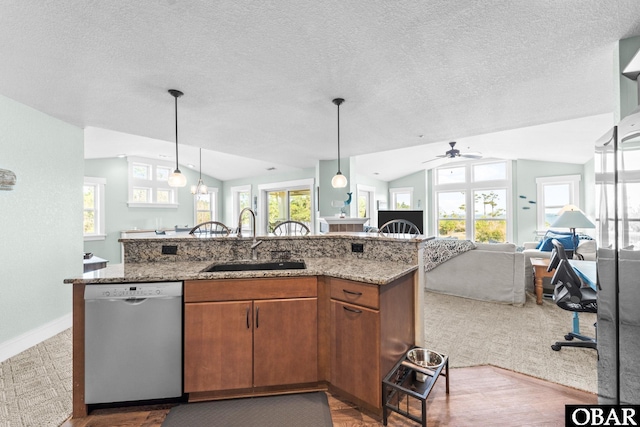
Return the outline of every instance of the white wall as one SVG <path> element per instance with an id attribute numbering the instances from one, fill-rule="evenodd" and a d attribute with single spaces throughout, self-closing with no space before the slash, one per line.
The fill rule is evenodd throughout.
<path id="1" fill-rule="evenodd" d="M 17 183 L 12 191 L 0 191 L 0 357 L 3 348 L 36 330 L 61 319 L 70 319 L 72 300 L 71 285 L 63 284 L 64 279 L 82 274 L 82 257 L 83 249 L 82 226 L 83 140 L 83 130 L 63 122 L 0 95 L 0 168 L 12 170 L 17 176 Z"/>

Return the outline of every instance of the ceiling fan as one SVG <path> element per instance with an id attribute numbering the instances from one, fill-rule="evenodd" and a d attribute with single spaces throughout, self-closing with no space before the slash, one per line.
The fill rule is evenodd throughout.
<path id="1" fill-rule="evenodd" d="M 452 159 L 461 157 L 464 158 L 474 159 L 478 159 L 482 158 L 482 154 L 478 152 L 461 153 L 459 149 L 455 149 L 456 141 L 451 141 L 453 142 L 449 142 L 451 149 L 445 152 L 445 154 L 434 156 L 437 158 L 435 159 L 428 160 L 421 163 L 426 163 L 432 161 L 443 158 L 446 159 Z"/>

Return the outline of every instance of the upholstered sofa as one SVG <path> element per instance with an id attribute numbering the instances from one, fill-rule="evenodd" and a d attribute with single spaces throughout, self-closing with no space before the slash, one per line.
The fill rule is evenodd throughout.
<path id="1" fill-rule="evenodd" d="M 523 251 L 525 267 L 525 289 L 530 292 L 534 292 L 534 285 L 533 268 L 530 259 L 533 258 L 550 258 L 551 250 L 547 250 L 545 251 L 538 249 L 540 242 L 524 242 L 523 245 L 524 249 Z M 596 260 L 597 245 L 596 240 L 580 239 L 574 255 L 577 258 L 587 260 Z M 550 287 L 550 279 L 546 278 L 543 283 L 543 287 Z"/>
<path id="2" fill-rule="evenodd" d="M 474 243 L 474 248 L 458 254 L 440 263 L 436 266 L 425 267 L 425 288 L 431 291 L 474 299 L 516 305 L 523 305 L 526 299 L 524 281 L 524 257 L 522 253 L 516 251 L 516 245 L 509 243 Z M 436 247 L 431 250 L 437 251 Z"/>

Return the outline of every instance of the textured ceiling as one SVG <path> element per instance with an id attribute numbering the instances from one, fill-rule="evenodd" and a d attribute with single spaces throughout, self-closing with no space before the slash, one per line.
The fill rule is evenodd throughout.
<path id="1" fill-rule="evenodd" d="M 179 101 L 181 163 L 197 163 L 197 146 L 207 149 L 202 171 L 223 180 L 262 172 L 271 165 L 282 171 L 309 167 L 336 156 L 336 107 L 330 101 L 337 96 L 347 99 L 341 107 L 341 148 L 343 156 L 371 155 L 368 163 L 383 180 L 416 171 L 401 162 L 375 165 L 376 153 L 404 148 L 421 162 L 447 150 L 449 140 L 465 141 L 461 145 L 489 156 L 524 157 L 532 138 L 503 132 L 518 129 L 532 129 L 539 158 L 546 158 L 548 138 L 538 125 L 568 121 L 567 126 L 583 125 L 576 133 L 594 125 L 596 133 L 552 145 L 555 150 L 565 149 L 576 162 L 587 161 L 593 142 L 611 124 L 613 108 L 613 56 L 616 40 L 640 35 L 640 2 L 635 0 L 425 1 L 282 1 L 140 0 L 135 2 L 3 0 L 0 16 L 0 94 L 78 126 L 98 129 L 90 134 L 103 136 L 94 141 L 87 137 L 86 157 L 114 156 L 127 147 L 155 156 L 174 140 L 173 99 L 166 90 L 174 87 L 186 93 Z M 505 137 L 494 154 L 490 146 L 473 147 L 476 136 L 496 133 Z M 119 133 L 144 137 L 134 141 L 129 137 L 118 143 Z M 427 144 L 423 151 L 410 148 Z"/>

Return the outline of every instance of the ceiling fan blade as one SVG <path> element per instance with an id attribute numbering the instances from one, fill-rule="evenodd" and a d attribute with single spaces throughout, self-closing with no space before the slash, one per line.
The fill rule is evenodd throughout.
<path id="1" fill-rule="evenodd" d="M 460 154 L 460 157 L 462 157 L 474 159 L 479 159 L 483 157 L 482 154 L 478 154 L 466 153 L 464 154 Z"/>
<path id="2" fill-rule="evenodd" d="M 422 164 L 429 163 L 434 161 L 441 160 L 437 158 L 433 158 L 435 159 L 432 159 L 421 162 Z"/>

